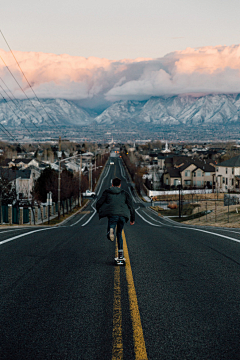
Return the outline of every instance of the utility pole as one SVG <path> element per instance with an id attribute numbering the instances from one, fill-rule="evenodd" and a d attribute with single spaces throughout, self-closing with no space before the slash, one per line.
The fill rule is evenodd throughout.
<path id="1" fill-rule="evenodd" d="M 89 183 L 89 190 L 91 187 L 91 173 L 90 166 L 91 162 L 89 161 L 88 169 Z"/>
<path id="2" fill-rule="evenodd" d="M 228 224 L 229 222 L 229 202 L 230 198 L 228 194 Z"/>
<path id="3" fill-rule="evenodd" d="M 52 206 L 52 194 L 51 190 L 48 194 L 47 192 L 47 202 L 48 218 L 48 225 L 50 222 L 50 206 Z"/>
<path id="4" fill-rule="evenodd" d="M 0 223 L 2 226 L 3 222 L 2 207 L 2 186 L 1 184 L 0 195 Z"/>
<path id="5" fill-rule="evenodd" d="M 215 223 L 217 219 L 217 209 L 216 198 L 215 200 Z"/>
<path id="6" fill-rule="evenodd" d="M 60 219 L 60 192 L 61 180 L 60 182 L 61 176 L 60 177 L 61 171 L 61 159 L 62 155 L 61 148 L 61 137 L 59 137 L 59 146 L 58 157 L 59 163 L 58 180 L 58 219 Z"/>
<path id="7" fill-rule="evenodd" d="M 181 218 L 181 193 L 180 192 L 181 188 L 181 184 L 179 180 L 179 186 L 178 184 L 179 188 L 179 218 Z"/>
<path id="8" fill-rule="evenodd" d="M 96 171 L 96 153 L 97 149 L 97 145 L 96 143 L 95 150 L 95 173 Z"/>
<path id="9" fill-rule="evenodd" d="M 92 191 L 92 160 L 91 163 L 91 182 L 90 191 Z"/>
<path id="10" fill-rule="evenodd" d="M 82 155 L 80 155 L 80 162 L 79 177 L 79 206 L 81 206 L 81 178 L 82 164 Z"/>

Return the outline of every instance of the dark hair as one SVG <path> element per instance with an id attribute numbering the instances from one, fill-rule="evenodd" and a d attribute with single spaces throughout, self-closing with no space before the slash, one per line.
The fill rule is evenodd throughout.
<path id="1" fill-rule="evenodd" d="M 112 185 L 116 187 L 120 185 L 121 183 L 121 179 L 117 178 L 114 178 L 112 181 Z"/>

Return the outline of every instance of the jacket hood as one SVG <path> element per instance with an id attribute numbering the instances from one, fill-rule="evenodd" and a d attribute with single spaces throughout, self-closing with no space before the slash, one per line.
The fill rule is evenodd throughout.
<path id="1" fill-rule="evenodd" d="M 117 187 L 115 187 L 111 186 L 108 190 L 108 192 L 115 194 L 117 194 L 121 192 L 122 191 L 121 188 Z"/>

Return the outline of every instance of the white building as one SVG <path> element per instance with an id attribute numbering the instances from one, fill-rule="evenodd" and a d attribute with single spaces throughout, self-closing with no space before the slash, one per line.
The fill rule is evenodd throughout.
<path id="1" fill-rule="evenodd" d="M 228 190 L 231 191 L 240 191 L 240 156 L 237 156 L 218 164 L 216 168 L 216 189 L 220 191 L 227 192 Z"/>

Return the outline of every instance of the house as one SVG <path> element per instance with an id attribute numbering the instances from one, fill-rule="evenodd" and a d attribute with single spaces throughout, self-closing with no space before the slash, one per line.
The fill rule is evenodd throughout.
<path id="1" fill-rule="evenodd" d="M 205 161 L 201 162 L 198 161 L 196 167 L 193 172 L 193 186 L 196 187 L 205 187 L 210 188 L 214 186 L 215 184 L 215 175 L 216 171 L 215 167 L 211 164 L 206 162 Z"/>
<path id="2" fill-rule="evenodd" d="M 232 158 L 221 163 L 217 164 L 216 171 L 216 188 L 217 190 L 226 192 L 227 191 L 240 191 L 240 156 L 236 156 Z"/>
<path id="3" fill-rule="evenodd" d="M 80 164 L 75 163 L 77 162 L 70 161 L 68 161 L 65 163 L 66 167 L 69 171 L 78 172 L 80 168 Z"/>
<path id="4" fill-rule="evenodd" d="M 158 158 L 158 154 L 156 153 L 150 153 L 149 155 L 150 161 L 152 161 L 156 160 L 157 162 Z"/>
<path id="5" fill-rule="evenodd" d="M 33 159 L 26 159 L 22 158 L 24 159 L 14 159 L 10 161 L 9 161 L 8 165 L 9 167 L 13 167 L 15 166 L 22 169 L 26 169 L 27 167 L 32 166 L 39 167 L 39 162 L 37 160 Z"/>
<path id="6" fill-rule="evenodd" d="M 17 199 L 26 199 L 30 200 L 32 197 L 32 191 L 34 186 L 37 179 L 40 175 L 40 171 L 36 168 L 35 167 L 31 167 L 23 170 L 14 170 L 11 168 L 0 168 L 0 176 L 3 177 L 9 181 L 16 190 L 17 195 Z"/>
<path id="7" fill-rule="evenodd" d="M 166 157 L 162 155 L 158 155 L 157 162 L 158 160 L 158 166 L 160 169 L 164 169 L 165 165 L 165 161 Z"/>
<path id="8" fill-rule="evenodd" d="M 13 160 L 10 158 L 6 158 L 1 161 L 1 166 L 0 164 L 1 168 L 9 168 L 9 163 Z"/>
<path id="9" fill-rule="evenodd" d="M 180 184 L 185 188 L 194 187 L 199 188 L 203 188 L 207 187 L 209 188 L 213 187 L 214 183 L 215 173 L 215 167 L 211 164 L 205 161 L 201 161 L 193 159 L 188 162 L 185 160 L 183 164 L 183 159 L 179 159 L 179 166 L 177 161 L 174 166 L 170 166 L 166 167 L 165 172 L 163 176 L 163 180 L 164 184 L 168 187 L 172 187 L 176 186 Z"/>
<path id="10" fill-rule="evenodd" d="M 180 183 L 181 185 L 181 175 L 180 170 L 174 167 L 168 167 L 170 168 L 166 169 L 164 174 L 163 175 L 163 184 L 166 185 L 167 188 L 170 188 L 178 186 Z"/>

